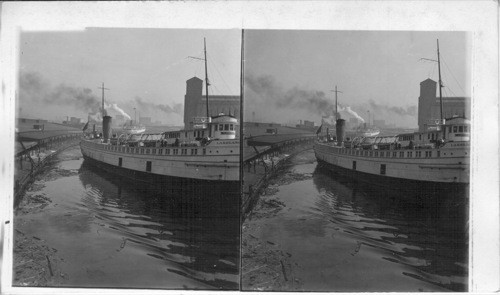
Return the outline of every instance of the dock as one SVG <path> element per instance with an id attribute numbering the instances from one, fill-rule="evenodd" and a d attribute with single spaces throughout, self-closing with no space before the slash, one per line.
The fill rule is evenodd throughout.
<path id="1" fill-rule="evenodd" d="M 295 132 L 286 134 L 264 134 L 246 138 L 245 142 L 243 158 L 243 171 L 244 175 L 243 182 L 242 209 L 242 219 L 245 219 L 246 215 L 250 212 L 257 201 L 260 193 L 267 185 L 269 180 L 274 177 L 279 170 L 283 167 L 283 163 L 290 157 L 298 153 L 311 148 L 316 137 L 315 133 L 311 132 Z"/>
<path id="2" fill-rule="evenodd" d="M 78 128 L 73 127 L 62 124 L 46 122 L 36 122 L 41 120 L 34 120 L 20 119 L 17 126 L 15 145 L 15 161 L 14 190 L 15 201 L 19 196 L 34 179 L 34 178 L 42 169 L 49 160 L 60 151 L 68 147 L 79 143 L 83 132 Z"/>

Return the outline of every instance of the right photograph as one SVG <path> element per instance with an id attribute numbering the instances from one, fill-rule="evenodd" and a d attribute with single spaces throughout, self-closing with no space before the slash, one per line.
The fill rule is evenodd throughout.
<path id="1" fill-rule="evenodd" d="M 471 34 L 466 32 L 255 30 L 244 30 L 244 91 L 242 220 L 241 227 L 241 289 L 245 291 L 436 292 L 468 292 L 469 268 L 469 216 L 471 85 Z"/>

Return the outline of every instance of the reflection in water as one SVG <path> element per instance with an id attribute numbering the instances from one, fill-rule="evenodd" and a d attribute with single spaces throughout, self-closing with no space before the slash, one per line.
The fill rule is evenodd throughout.
<path id="1" fill-rule="evenodd" d="M 332 224 L 351 236 L 358 244 L 351 254 L 356 255 L 364 246 L 376 249 L 382 259 L 404 266 L 403 275 L 456 291 L 467 291 L 468 232 L 467 199 L 467 192 L 442 192 L 438 194 L 422 196 L 410 195 L 401 196 L 401 192 L 388 191 L 359 183 L 355 183 L 316 167 L 313 174 L 313 181 L 315 188 L 319 193 L 310 209 L 318 216 L 325 218 Z"/>
<path id="2" fill-rule="evenodd" d="M 238 285 L 239 218 L 226 218 L 225 214 L 230 215 L 234 209 L 237 213 L 237 201 L 232 204 L 225 204 L 224 210 L 206 212 L 205 202 L 217 202 L 217 198 L 221 198 L 221 191 L 211 191 L 203 194 L 204 202 L 199 196 L 185 190 L 173 189 L 163 191 L 143 184 L 132 184 L 126 180 L 118 180 L 84 163 L 79 171 L 79 177 L 87 192 L 83 197 L 82 204 L 95 213 L 95 217 L 127 237 L 123 239 L 122 248 L 128 243 L 134 243 L 140 245 L 145 251 L 148 256 L 175 263 L 168 266 L 168 271 L 183 276 L 223 289 L 237 289 Z"/>

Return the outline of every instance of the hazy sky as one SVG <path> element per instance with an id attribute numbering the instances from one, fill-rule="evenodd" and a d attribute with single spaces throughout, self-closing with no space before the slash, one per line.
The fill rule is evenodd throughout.
<path id="1" fill-rule="evenodd" d="M 253 111 L 257 120 L 268 120 L 280 122 L 303 119 L 320 122 L 321 112 L 325 112 L 325 100 L 333 105 L 335 94 L 331 92 L 338 84 L 339 96 L 339 103 L 349 106 L 361 116 L 367 119 L 367 109 L 377 119 L 384 119 L 389 123 L 396 123 L 401 126 L 413 127 L 417 125 L 416 108 L 419 95 L 419 83 L 428 78 L 438 81 L 437 63 L 420 61 L 420 58 L 437 59 L 436 46 L 436 39 L 439 39 L 442 62 L 442 75 L 445 87 L 443 96 L 470 96 L 470 90 L 467 82 L 470 78 L 470 46 L 467 34 L 463 32 L 417 32 L 345 31 L 249 30 L 245 33 L 245 62 L 247 119 L 253 117 Z M 322 101 L 315 105 L 314 100 Z M 264 109 L 262 103 L 267 104 Z"/>
<path id="2" fill-rule="evenodd" d="M 337 84 L 339 91 L 339 103 L 350 108 L 366 120 L 368 109 L 372 117 L 407 127 L 415 127 L 417 122 L 416 109 L 419 93 L 419 83 L 427 78 L 437 80 L 437 63 L 419 60 L 423 58 L 436 59 L 436 39 L 440 39 L 444 96 L 469 96 L 470 43 L 465 32 L 425 32 L 254 30 L 245 30 L 246 119 L 285 123 L 300 120 L 311 120 L 319 123 L 322 115 L 330 114 L 335 95 L 331 92 Z M 87 107 L 90 102 L 100 103 L 101 92 L 98 88 L 103 81 L 110 90 L 105 93 L 107 103 L 115 103 L 133 118 L 135 106 L 140 116 L 149 116 L 168 124 L 182 124 L 185 81 L 193 76 L 204 77 L 203 61 L 186 58 L 190 56 L 203 58 L 203 37 L 207 38 L 209 77 L 212 85 L 210 94 L 239 94 L 241 30 L 137 29 L 115 29 L 91 28 L 81 32 L 23 32 L 20 38 L 20 97 L 21 116 L 63 120 L 69 115 L 85 119 L 88 112 L 96 109 Z M 350 115 L 344 112 L 342 117 L 349 119 Z"/>
<path id="3" fill-rule="evenodd" d="M 211 94 L 239 94 L 241 42 L 241 30 L 141 29 L 113 29 L 91 28 L 81 32 L 22 32 L 20 38 L 20 105 L 22 109 L 21 116 L 63 120 L 68 116 L 76 116 L 86 120 L 88 111 L 85 103 L 74 102 L 79 99 L 89 101 L 95 98 L 100 104 L 101 92 L 98 88 L 103 81 L 110 90 L 105 92 L 106 103 L 115 103 L 133 117 L 135 106 L 141 116 L 151 116 L 155 119 L 171 124 L 182 124 L 182 108 L 186 86 L 185 81 L 194 76 L 204 79 L 204 61 L 186 58 L 190 56 L 203 58 L 203 37 L 207 38 L 207 46 L 209 78 L 213 87 L 209 90 Z"/>

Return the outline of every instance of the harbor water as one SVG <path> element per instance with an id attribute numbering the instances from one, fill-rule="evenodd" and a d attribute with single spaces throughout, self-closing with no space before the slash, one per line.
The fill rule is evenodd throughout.
<path id="1" fill-rule="evenodd" d="M 313 151 L 307 151 L 290 159 L 289 165 L 282 175 L 278 176 L 274 189 L 273 202 L 283 204 L 283 208 L 275 215 L 250 221 L 258 231 L 252 233 L 260 241 L 278 247 L 292 258 L 293 275 L 302 282 L 300 291 L 355 291 L 359 292 L 384 291 L 414 292 L 423 291 L 466 291 L 468 278 L 468 199 L 465 193 L 461 194 L 456 193 L 420 196 L 404 195 L 368 186 L 345 179 L 322 169 L 317 165 Z M 280 178 L 293 179 L 295 175 L 295 181 L 279 182 Z M 253 289 L 244 284 L 243 289 Z M 244 257 L 252 253 L 241 253 Z"/>
<path id="2" fill-rule="evenodd" d="M 61 266 L 65 279 L 62 287 L 95 287 L 184 289 L 225 289 L 234 290 L 239 288 L 239 220 L 237 214 L 204 214 L 203 207 L 185 201 L 198 198 L 181 189 L 161 190 L 119 178 L 88 165 L 83 161 L 79 145 L 61 152 L 48 166 L 41 178 L 34 183 L 31 192 L 49 198 L 50 202 L 42 211 L 16 216 L 16 229 L 21 229 L 25 235 L 38 237 L 54 249 L 64 262 Z M 210 192 L 206 197 L 216 197 L 221 192 Z"/>

